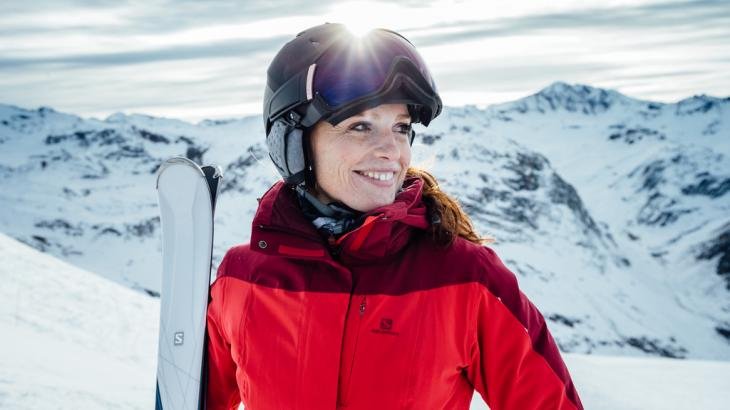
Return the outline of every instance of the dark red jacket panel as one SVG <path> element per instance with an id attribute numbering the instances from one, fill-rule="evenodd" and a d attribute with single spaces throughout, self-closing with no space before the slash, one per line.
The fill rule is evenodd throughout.
<path id="1" fill-rule="evenodd" d="M 428 224 L 421 196 L 422 181 L 410 178 L 393 204 L 370 212 L 365 224 L 340 239 L 334 258 L 326 244 L 297 207 L 295 192 L 280 182 L 265 194 L 254 219 L 251 243 L 230 249 L 219 267 L 208 310 L 208 409 L 232 409 L 242 400 L 248 410 L 297 409 L 468 409 L 475 387 L 492 409 L 582 409 L 578 394 L 541 314 L 519 289 L 515 276 L 504 266 L 492 249 L 458 239 L 448 248 L 437 247 L 424 233 Z"/>

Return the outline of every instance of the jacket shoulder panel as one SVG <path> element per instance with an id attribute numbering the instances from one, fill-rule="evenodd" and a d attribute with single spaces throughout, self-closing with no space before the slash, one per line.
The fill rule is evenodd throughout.
<path id="1" fill-rule="evenodd" d="M 245 275 L 244 268 L 250 266 L 254 252 L 251 251 L 248 243 L 234 246 L 229 249 L 224 256 L 218 269 L 216 280 L 222 277 L 236 277 L 242 280 Z"/>
<path id="2" fill-rule="evenodd" d="M 336 269 L 331 264 L 319 259 L 298 259 L 264 253 L 253 250 L 249 244 L 233 246 L 226 254 L 220 266 L 216 279 L 225 277 L 238 279 L 256 285 L 292 291 L 313 291 L 335 293 L 349 292 L 351 288 L 351 277 L 342 269 Z"/>
<path id="3" fill-rule="evenodd" d="M 515 275 L 504 266 L 494 250 L 479 244 L 473 243 L 459 237 L 448 247 L 439 246 L 423 235 L 414 245 L 415 249 L 405 252 L 402 257 L 401 264 L 413 266 L 408 268 L 420 273 L 414 278 L 412 274 L 411 279 L 415 279 L 420 283 L 410 285 L 417 288 L 426 289 L 450 285 L 476 282 L 480 283 L 498 296 L 501 293 L 513 291 L 517 285 Z"/>

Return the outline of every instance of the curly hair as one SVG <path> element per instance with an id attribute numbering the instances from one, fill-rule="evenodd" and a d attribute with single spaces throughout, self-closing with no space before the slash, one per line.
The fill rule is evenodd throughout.
<path id="1" fill-rule="evenodd" d="M 487 236 L 482 238 L 475 230 L 472 221 L 456 200 L 441 190 L 435 177 L 425 170 L 410 166 L 407 171 L 407 177 L 418 177 L 424 181 L 422 195 L 433 221 L 429 229 L 432 238 L 438 245 L 449 246 L 458 236 L 476 244 L 489 244 L 495 242 L 494 238 Z"/>

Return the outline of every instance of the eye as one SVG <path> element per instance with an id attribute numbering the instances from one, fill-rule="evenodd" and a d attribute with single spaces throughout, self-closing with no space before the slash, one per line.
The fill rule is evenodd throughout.
<path id="1" fill-rule="evenodd" d="M 352 125 L 351 125 L 349 129 L 350 131 L 361 132 L 366 132 L 371 130 L 371 124 L 367 122 L 357 122 Z"/>
<path id="2" fill-rule="evenodd" d="M 411 124 L 401 123 L 397 125 L 397 132 L 408 135 L 410 135 L 412 127 Z"/>

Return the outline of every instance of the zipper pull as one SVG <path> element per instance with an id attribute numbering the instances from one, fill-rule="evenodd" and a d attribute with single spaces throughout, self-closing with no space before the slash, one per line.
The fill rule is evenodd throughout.
<path id="1" fill-rule="evenodd" d="M 360 316 L 364 315 L 366 307 L 366 298 L 367 297 L 363 296 L 360 306 L 360 311 L 359 309 L 360 315 Z"/>
<path id="2" fill-rule="evenodd" d="M 330 253 L 331 254 L 333 258 L 338 258 L 336 257 L 340 254 L 341 248 L 341 246 L 337 244 L 336 240 L 334 236 L 330 234 L 327 240 L 329 245 Z"/>

